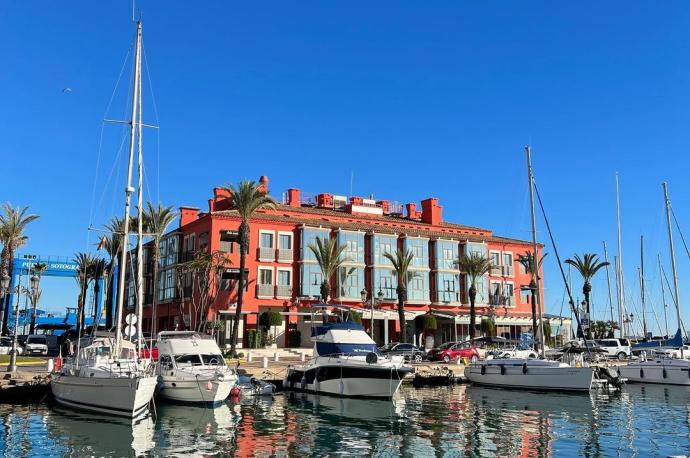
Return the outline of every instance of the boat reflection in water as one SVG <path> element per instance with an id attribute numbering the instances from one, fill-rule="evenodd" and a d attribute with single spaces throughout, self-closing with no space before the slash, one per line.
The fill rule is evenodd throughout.
<path id="1" fill-rule="evenodd" d="M 77 411 L 55 404 L 51 410 L 46 411 L 45 415 L 49 417 L 46 421 L 50 426 L 47 430 L 48 435 L 56 441 L 69 443 L 66 455 L 73 456 L 139 456 L 153 450 L 155 446 L 154 439 L 155 425 L 151 414 L 136 420 Z"/>
<path id="2" fill-rule="evenodd" d="M 289 404 L 303 410 L 310 410 L 317 415 L 327 417 L 337 417 L 341 420 L 353 419 L 359 426 L 363 420 L 371 423 L 382 422 L 388 422 L 404 415 L 405 403 L 404 399 L 369 399 L 347 398 L 298 392 L 290 392 L 286 394 Z"/>
<path id="3" fill-rule="evenodd" d="M 208 408 L 201 406 L 196 406 L 161 403 L 158 407 L 158 428 L 165 433 L 158 436 L 157 452 L 164 454 L 173 453 L 177 455 L 192 454 L 217 453 L 220 444 L 226 440 L 229 445 L 233 440 L 237 424 L 240 417 L 238 406 L 230 406 L 224 403 L 214 408 Z"/>

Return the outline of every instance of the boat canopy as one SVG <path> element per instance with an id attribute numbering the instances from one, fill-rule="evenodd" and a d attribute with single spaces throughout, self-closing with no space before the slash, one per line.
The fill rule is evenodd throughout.
<path id="1" fill-rule="evenodd" d="M 312 330 L 313 337 L 312 339 L 315 343 L 315 352 L 320 356 L 333 355 L 337 354 L 342 355 L 365 355 L 371 352 L 379 352 L 376 343 L 366 333 L 361 325 L 353 323 L 330 323 Z"/>
<path id="2" fill-rule="evenodd" d="M 221 351 L 216 342 L 210 338 L 202 338 L 199 334 L 194 332 L 188 333 L 177 333 L 160 333 L 157 347 L 160 355 L 196 355 L 201 354 L 220 355 Z"/>
<path id="3" fill-rule="evenodd" d="M 682 335 L 680 327 L 673 338 L 669 339 L 652 340 L 644 342 L 640 342 L 634 345 L 632 349 L 635 350 L 656 349 L 659 348 L 680 348 L 683 344 L 683 340 Z"/>

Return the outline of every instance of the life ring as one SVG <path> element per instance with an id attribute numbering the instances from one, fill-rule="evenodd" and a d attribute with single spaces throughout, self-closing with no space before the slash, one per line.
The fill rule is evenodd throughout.
<path id="1" fill-rule="evenodd" d="M 523 374 L 527 374 L 528 370 L 527 364 L 525 363 L 523 363 L 522 368 L 522 372 Z"/>
<path id="2" fill-rule="evenodd" d="M 486 365 L 481 365 L 481 371 L 480 369 L 481 375 L 485 375 L 486 371 Z"/>
<path id="3" fill-rule="evenodd" d="M 505 367 L 502 363 L 500 366 L 500 371 L 501 375 L 505 375 L 506 371 Z"/>

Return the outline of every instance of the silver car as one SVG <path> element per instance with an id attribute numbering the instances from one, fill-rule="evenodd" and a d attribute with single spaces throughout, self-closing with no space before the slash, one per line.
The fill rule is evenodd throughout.
<path id="1" fill-rule="evenodd" d="M 627 339 L 613 338 L 609 338 L 605 339 L 597 340 L 597 342 L 602 349 L 606 351 L 606 355 L 610 358 L 616 358 L 619 360 L 623 360 L 631 357 L 632 355 L 631 347 L 629 342 Z"/>

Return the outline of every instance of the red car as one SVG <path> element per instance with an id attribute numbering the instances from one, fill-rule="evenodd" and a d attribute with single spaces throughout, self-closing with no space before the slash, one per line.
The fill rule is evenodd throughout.
<path id="1" fill-rule="evenodd" d="M 441 361 L 448 363 L 459 358 L 465 358 L 472 362 L 476 362 L 480 356 L 477 348 L 468 342 L 448 342 L 437 348 L 433 348 L 428 354 L 429 359 L 432 361 Z"/>

